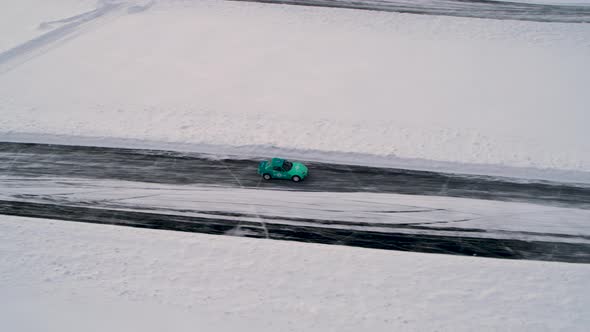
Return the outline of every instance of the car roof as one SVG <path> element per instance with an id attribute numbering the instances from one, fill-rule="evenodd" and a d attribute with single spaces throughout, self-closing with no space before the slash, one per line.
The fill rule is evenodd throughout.
<path id="1" fill-rule="evenodd" d="M 274 167 L 282 167 L 285 160 L 281 158 L 273 158 L 271 161 L 271 165 Z"/>

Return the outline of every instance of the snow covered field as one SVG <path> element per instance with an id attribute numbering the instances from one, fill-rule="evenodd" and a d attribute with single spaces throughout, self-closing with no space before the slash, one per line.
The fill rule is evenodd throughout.
<path id="1" fill-rule="evenodd" d="M 10 217 L 3 217 L 0 227 L 0 304 L 3 331 L 196 331 L 393 331 L 435 331 L 511 330 L 526 331 L 585 331 L 590 323 L 590 292 L 587 286 L 590 269 L 589 265 L 471 258 L 397 252 L 203 235 Z"/>
<path id="2" fill-rule="evenodd" d="M 119 6 L 100 1 L 103 16 L 75 18 L 63 24 L 43 24 L 73 15 L 73 7 L 63 1 L 60 13 L 48 11 L 46 15 L 4 2 L 0 11 L 15 24 L 0 31 L 4 53 L 0 53 L 0 131 L 3 137 L 27 132 L 42 141 L 47 134 L 146 140 L 163 142 L 236 146 L 248 146 L 262 155 L 269 149 L 369 154 L 400 160 L 418 158 L 413 167 L 428 168 L 432 161 L 451 162 L 455 171 L 467 167 L 465 163 L 554 169 L 590 173 L 590 152 L 587 88 L 590 84 L 590 25 L 501 21 L 215 1 L 155 1 L 151 7 L 148 3 L 124 2 Z M 90 2 L 79 1 L 75 7 L 83 12 Z M 26 47 L 14 50 L 16 35 Z M 49 30 L 34 30 L 32 21 Z M 36 36 L 54 33 L 47 38 L 27 39 Z"/>
<path id="3" fill-rule="evenodd" d="M 203 149 L 213 153 L 306 155 L 311 160 L 330 159 L 353 163 L 479 173 L 590 183 L 589 87 L 590 83 L 590 25 L 474 19 L 218 1 L 144 0 L 23 0 L 0 2 L 0 140 L 59 143 Z M 590 325 L 590 265 L 489 259 L 389 251 L 86 224 L 0 215 L 0 330 L 13 331 L 417 331 L 517 330 L 522 331 L 586 331 Z M 529 231 L 552 233 L 575 243 L 587 243 L 588 211 L 503 202 L 399 195 L 280 192 L 214 188 L 188 188 L 183 198 L 171 186 L 82 181 L 57 186 L 54 179 L 37 179 L 29 186 L 4 184 L 3 199 L 31 194 L 62 198 L 65 204 L 108 199 L 120 209 L 154 207 L 164 209 L 204 208 L 255 214 L 297 214 L 352 220 L 366 218 L 378 222 L 418 223 L 457 219 L 456 227 L 482 227 L 499 233 Z M 426 214 L 387 216 L 377 210 L 379 203 L 406 209 L 430 208 Z M 255 199 L 277 198 L 268 207 L 255 206 Z"/>

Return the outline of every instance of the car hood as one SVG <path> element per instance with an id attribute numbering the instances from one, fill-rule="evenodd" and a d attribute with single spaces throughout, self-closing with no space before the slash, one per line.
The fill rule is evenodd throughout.
<path id="1" fill-rule="evenodd" d="M 297 162 L 293 162 L 293 166 L 292 171 L 297 172 L 295 173 L 305 174 L 309 171 L 308 170 L 306 166 L 302 164 Z"/>

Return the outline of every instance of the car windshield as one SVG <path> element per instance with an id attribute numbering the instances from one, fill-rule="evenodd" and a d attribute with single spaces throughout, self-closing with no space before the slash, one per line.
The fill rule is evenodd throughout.
<path id="1" fill-rule="evenodd" d="M 287 161 L 284 161 L 283 166 L 283 170 L 286 171 L 290 171 L 292 167 L 293 166 L 291 162 Z"/>

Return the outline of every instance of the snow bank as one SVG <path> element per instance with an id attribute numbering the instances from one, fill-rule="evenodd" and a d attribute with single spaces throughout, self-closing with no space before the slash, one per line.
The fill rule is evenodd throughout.
<path id="1" fill-rule="evenodd" d="M 571 170 L 590 172 L 590 149 L 587 89 L 590 84 L 590 25 L 500 21 L 318 8 L 210 1 L 187 2 L 157 1 L 154 6 L 132 11 L 133 2 L 85 25 L 83 30 L 73 28 L 58 39 L 28 46 L 27 52 L 0 62 L 0 132 L 17 133 L 72 135 L 216 145 L 267 147 L 365 154 L 432 161 Z M 13 13 L 33 22 L 36 16 L 27 12 Z"/>
<path id="2" fill-rule="evenodd" d="M 406 253 L 181 233 L 1 216 L 0 224 L 0 308 L 3 314 L 2 329 L 9 331 L 156 331 L 167 329 L 178 331 L 340 331 L 445 330 L 450 331 L 497 330 L 539 331 L 548 330 L 584 331 L 590 323 L 590 295 L 587 285 L 590 265 L 503 260 Z"/>

